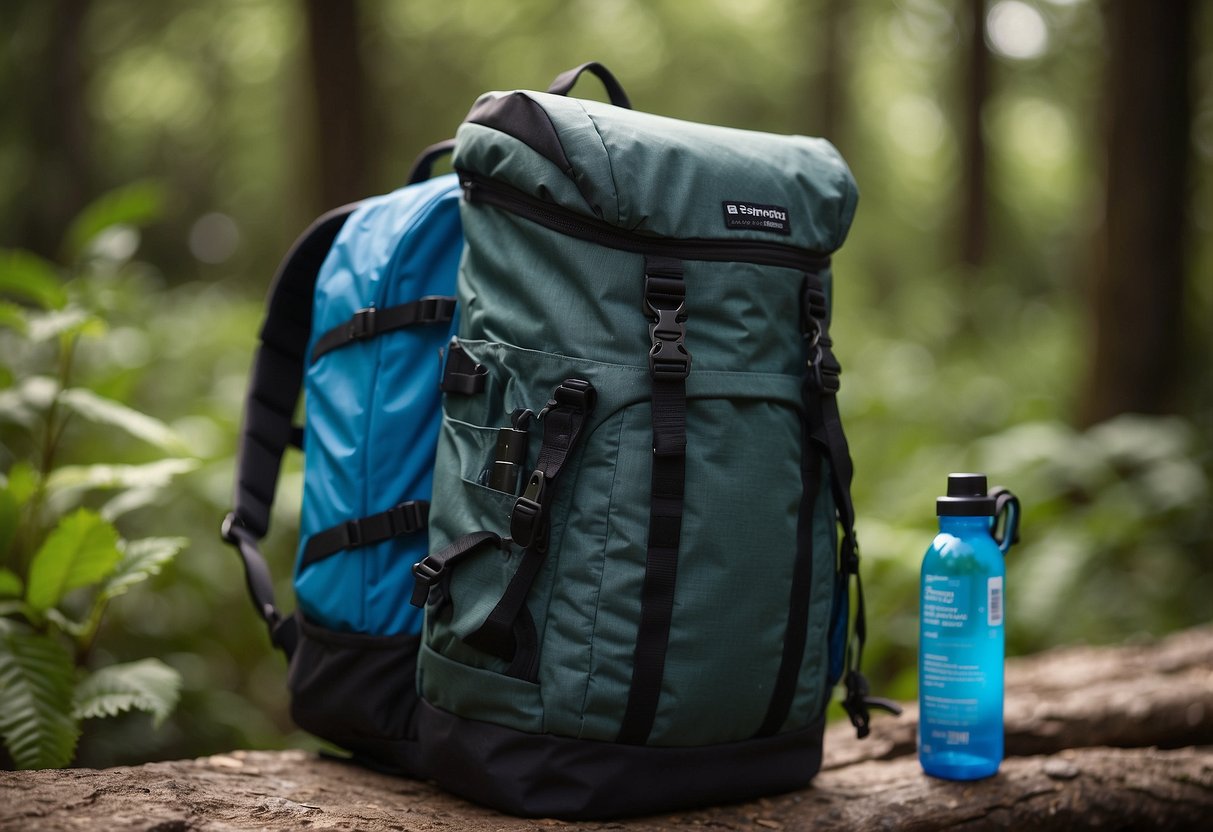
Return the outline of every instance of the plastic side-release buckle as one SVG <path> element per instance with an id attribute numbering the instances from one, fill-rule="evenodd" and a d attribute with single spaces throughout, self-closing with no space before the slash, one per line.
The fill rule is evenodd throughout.
<path id="1" fill-rule="evenodd" d="M 831 351 L 832 341 L 823 329 L 819 319 L 809 318 L 810 322 L 803 336 L 806 346 L 808 379 L 814 389 L 830 394 L 836 394 L 840 388 L 841 366 Z"/>
<path id="2" fill-rule="evenodd" d="M 683 305 L 679 305 L 676 309 L 652 309 L 658 318 L 649 326 L 652 345 L 649 355 L 649 366 L 651 375 L 654 379 L 674 381 L 686 379 L 689 374 L 692 358 L 685 345 L 686 325 Z"/>

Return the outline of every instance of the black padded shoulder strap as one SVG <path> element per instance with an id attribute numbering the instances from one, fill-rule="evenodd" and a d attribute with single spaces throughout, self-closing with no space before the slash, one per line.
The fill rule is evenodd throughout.
<path id="1" fill-rule="evenodd" d="M 246 397 L 236 461 L 236 483 L 233 510 L 224 521 L 222 537 L 240 553 L 254 606 L 266 620 L 275 643 L 287 650 L 290 640 L 282 631 L 281 618 L 275 606 L 269 570 L 255 543 L 267 533 L 283 454 L 296 433 L 292 422 L 302 385 L 307 346 L 312 330 L 312 300 L 318 273 L 327 253 L 356 204 L 338 208 L 319 218 L 296 242 L 282 262 L 270 290 L 267 311 L 253 365 Z"/>

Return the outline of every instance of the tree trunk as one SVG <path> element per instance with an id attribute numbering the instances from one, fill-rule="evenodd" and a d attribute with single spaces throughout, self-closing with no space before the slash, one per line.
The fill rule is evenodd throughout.
<path id="1" fill-rule="evenodd" d="M 845 134 L 848 115 L 846 111 L 847 96 L 846 83 L 849 74 L 848 53 L 850 14 L 851 0 L 824 0 L 820 18 L 820 46 L 821 64 L 818 70 L 816 85 L 817 128 L 815 132 L 845 151 L 846 139 Z"/>
<path id="2" fill-rule="evenodd" d="M 47 5 L 27 7 L 18 24 L 44 31 L 36 53 L 21 55 L 14 63 L 16 82 L 12 97 L 24 111 L 29 130 L 26 140 L 29 148 L 28 185 L 23 191 L 28 201 L 21 213 L 19 237 L 16 244 L 53 259 L 58 257 L 65 229 L 94 195 L 94 170 L 89 139 L 91 132 L 85 97 L 87 78 L 82 46 L 83 27 L 92 0 L 61 0 Z"/>
<path id="3" fill-rule="evenodd" d="M 366 195 L 367 160 L 371 154 L 364 104 L 367 86 L 365 73 L 361 60 L 359 34 L 360 4 L 354 0 L 305 0 L 311 74 L 315 95 L 315 127 L 313 134 L 316 143 L 314 180 L 317 184 L 318 212 L 356 200 Z"/>
<path id="4" fill-rule="evenodd" d="M 960 75 L 963 83 L 963 111 L 961 153 L 962 188 L 958 226 L 960 231 L 959 258 L 962 264 L 974 269 L 984 265 L 987 256 L 988 216 L 987 148 L 983 128 L 983 115 L 990 90 L 990 54 L 985 39 L 986 0 L 965 0 L 963 26 L 968 46 L 962 51 L 964 68 Z M 972 281 L 972 274 L 965 274 L 962 279 Z"/>
<path id="5" fill-rule="evenodd" d="M 1193 0 L 1117 0 L 1104 4 L 1109 56 L 1105 79 L 1106 176 L 1103 224 L 1098 234 L 1096 258 L 1089 290 L 1091 357 L 1079 416 L 1088 425 L 1127 412 L 1151 413 L 1170 412 L 1177 406 L 1183 369 L 1185 280 L 1185 210 L 1189 197 L 1186 179 L 1190 147 L 1192 39 L 1196 17 Z"/>

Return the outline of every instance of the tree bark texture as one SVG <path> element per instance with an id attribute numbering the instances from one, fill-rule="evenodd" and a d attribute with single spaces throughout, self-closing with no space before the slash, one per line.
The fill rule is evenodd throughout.
<path id="1" fill-rule="evenodd" d="M 1177 406 L 1184 365 L 1184 303 L 1186 275 L 1186 208 L 1190 197 L 1187 176 L 1190 155 L 1191 81 L 1196 4 L 1190 0 L 1119 0 L 1104 3 L 1108 45 L 1105 98 L 1106 164 L 1104 213 L 1090 286 L 1091 361 L 1079 417 L 1087 425 L 1127 412 L 1152 413 L 1170 412 Z"/>
<path id="2" fill-rule="evenodd" d="M 748 803 L 616 822 L 575 824 L 547 819 L 515 819 L 469 804 L 425 783 L 383 775 L 300 751 L 244 752 L 129 768 L 0 773 L 0 830 L 108 829 L 133 831 L 290 829 L 503 832 L 568 828 L 593 832 L 667 832 L 671 830 L 938 830 L 1031 829 L 1035 832 L 1080 829 L 1208 829 L 1213 815 L 1213 626 L 1176 634 L 1158 643 L 1108 648 L 1067 648 L 1007 663 L 1007 735 L 1009 756 L 997 777 L 967 784 L 924 777 L 914 756 L 914 708 L 898 719 L 877 717 L 871 738 L 859 743 L 846 723 L 828 729 L 824 768 L 808 789 Z"/>

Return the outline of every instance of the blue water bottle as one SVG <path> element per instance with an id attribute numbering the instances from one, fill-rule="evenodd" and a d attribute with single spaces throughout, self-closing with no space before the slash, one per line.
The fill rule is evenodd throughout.
<path id="1" fill-rule="evenodd" d="M 954 780 L 973 780 L 996 774 L 1003 756 L 1004 578 L 1004 555 L 1017 536 L 1018 500 L 1004 488 L 988 494 L 986 477 L 981 474 L 950 474 L 946 496 L 937 500 L 940 531 L 923 558 L 920 587 L 919 681 L 919 760 L 928 775 Z"/>

